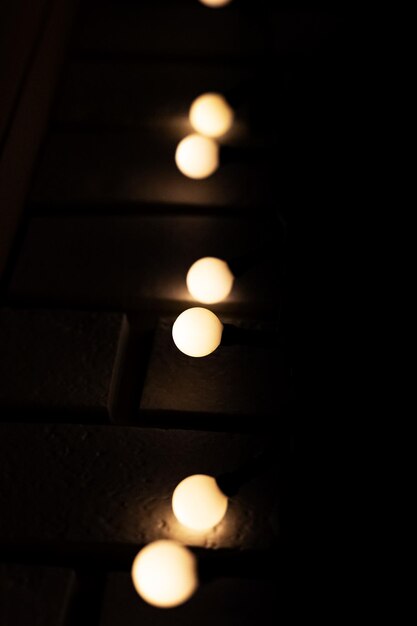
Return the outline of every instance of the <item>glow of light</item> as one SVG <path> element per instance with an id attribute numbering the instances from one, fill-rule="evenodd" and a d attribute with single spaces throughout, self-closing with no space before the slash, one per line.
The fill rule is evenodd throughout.
<path id="1" fill-rule="evenodd" d="M 178 168 L 185 176 L 195 179 L 202 179 L 207 177 L 214 173 L 219 167 L 219 146 L 213 139 L 194 133 L 186 137 L 178 144 L 175 155 L 175 161 Z"/>
<path id="2" fill-rule="evenodd" d="M 190 123 L 196 131 L 206 136 L 216 138 L 220 137 L 230 130 L 233 123 L 234 115 L 233 110 L 222 95 L 217 93 L 207 93 L 200 96 L 192 103 L 189 115 Z"/>
<path id="3" fill-rule="evenodd" d="M 172 506 L 174 514 L 180 523 L 192 530 L 199 531 L 209 531 L 221 521 L 226 513 L 228 504 L 228 500 L 218 486 L 216 481 L 213 477 L 201 474 L 197 474 L 186 478 L 178 484 L 174 491 L 172 499 Z"/>
<path id="4" fill-rule="evenodd" d="M 200 307 L 193 307 L 181 313 L 173 324 L 172 335 L 175 344 L 180 351 L 189 356 L 196 357 L 201 357 L 206 356 L 214 351 L 220 345 L 223 329 L 223 325 L 217 316 L 207 309 Z"/>
<path id="5" fill-rule="evenodd" d="M 230 3 L 233 0 L 199 0 L 201 3 L 209 7 L 214 8 L 219 8 L 224 6 Z"/>
<path id="6" fill-rule="evenodd" d="M 203 257 L 194 263 L 190 268 L 186 277 L 186 282 L 188 290 L 194 299 L 207 304 L 219 302 L 225 299 L 231 291 L 234 281 L 234 277 L 227 263 L 220 259 L 213 257 Z"/>
<path id="7" fill-rule="evenodd" d="M 149 544 L 139 552 L 133 563 L 131 574 L 134 586 L 138 594 L 151 605 L 163 608 L 170 608 L 182 604 L 190 598 L 198 587 L 197 563 L 195 557 L 189 549 L 174 541 L 168 540 L 159 540 Z"/>

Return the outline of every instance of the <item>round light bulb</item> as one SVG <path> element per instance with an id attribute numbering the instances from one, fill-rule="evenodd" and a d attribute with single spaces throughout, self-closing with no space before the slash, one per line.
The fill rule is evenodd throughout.
<path id="1" fill-rule="evenodd" d="M 199 0 L 201 3 L 209 7 L 214 8 L 219 8 L 224 6 L 230 3 L 233 0 Z"/>
<path id="2" fill-rule="evenodd" d="M 218 486 L 216 480 L 212 477 L 208 475 L 199 474 L 190 476 L 181 481 L 174 491 L 172 499 L 172 506 L 174 514 L 180 523 L 189 528 L 196 531 L 208 531 L 218 524 L 223 518 L 227 510 L 228 502 L 227 498 Z"/>
<path id="3" fill-rule="evenodd" d="M 213 257 L 204 257 L 195 262 L 190 268 L 187 274 L 186 279 L 187 288 L 194 299 L 208 304 L 219 302 L 225 299 L 231 291 L 234 281 L 234 277 L 227 263 L 220 259 Z"/>
<path id="4" fill-rule="evenodd" d="M 172 335 L 175 344 L 180 351 L 189 356 L 196 357 L 201 357 L 206 356 L 214 351 L 220 345 L 223 329 L 223 325 L 217 316 L 207 309 L 200 307 L 193 307 L 181 313 L 173 324 Z"/>
<path id="5" fill-rule="evenodd" d="M 131 572 L 134 586 L 139 595 L 147 602 L 152 605 L 163 608 L 169 608 L 177 606 L 188 600 L 198 587 L 197 563 L 195 557 L 190 550 L 174 541 L 168 540 L 159 540 L 149 544 L 139 552 L 134 561 Z"/>
<path id="6" fill-rule="evenodd" d="M 187 136 L 178 144 L 175 155 L 176 164 L 179 170 L 186 176 L 195 179 L 202 179 L 207 177 L 214 173 L 218 168 L 219 164 L 219 146 L 214 140 L 196 133 Z"/>
<path id="7" fill-rule="evenodd" d="M 234 116 L 233 110 L 222 95 L 217 93 L 207 93 L 198 97 L 191 106 L 189 116 L 190 122 L 194 129 L 203 135 L 216 138 L 222 136 L 232 127 Z"/>

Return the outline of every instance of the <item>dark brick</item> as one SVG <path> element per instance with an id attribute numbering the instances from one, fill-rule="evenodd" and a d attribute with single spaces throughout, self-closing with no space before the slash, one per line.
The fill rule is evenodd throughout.
<path id="1" fill-rule="evenodd" d="M 0 622 L 2 626 L 63 626 L 67 625 L 68 612 L 75 587 L 75 574 L 71 570 L 43 567 L 31 567 L 19 565 L 0 565 Z"/>
<path id="2" fill-rule="evenodd" d="M 241 208 L 255 208 L 262 211 L 262 204 L 273 202 L 267 156 L 263 148 L 254 147 L 249 153 L 240 148 L 229 156 L 227 162 L 223 160 L 218 170 L 210 177 L 200 180 L 193 180 L 181 174 L 175 163 L 175 153 L 178 143 L 187 133 L 179 126 L 170 130 L 162 129 L 109 130 L 103 133 L 98 130 L 87 132 L 56 132 L 52 134 L 46 144 L 34 184 L 32 199 L 36 204 L 61 205 L 66 206 L 79 203 L 89 205 L 109 205 L 116 203 L 138 203 L 164 205 L 166 212 L 179 211 L 179 204 L 204 207 L 207 213 L 213 213 L 221 209 L 232 213 Z"/>
<path id="3" fill-rule="evenodd" d="M 185 278 L 190 265 L 201 256 L 218 256 L 227 260 L 243 257 L 258 250 L 243 273 L 236 280 L 227 302 L 221 304 L 222 310 L 278 310 L 281 297 L 282 255 L 284 243 L 283 228 L 277 221 L 248 219 L 180 216 L 174 217 L 125 217 L 118 218 L 36 218 L 31 221 L 10 286 L 10 295 L 20 303 L 57 304 L 68 306 L 106 307 L 124 310 L 152 308 L 159 313 L 163 307 L 193 302 L 186 288 Z M 269 256 L 258 255 L 269 249 Z"/>
<path id="4" fill-rule="evenodd" d="M 192 598 L 182 606 L 167 610 L 153 607 L 144 602 L 134 590 L 130 575 L 119 573 L 109 575 L 100 626 L 112 626 L 116 623 L 121 626 L 132 626 L 150 624 L 154 626 L 167 626 L 173 624 L 177 626 L 213 626 L 252 626 L 257 623 L 264 623 L 265 616 L 268 616 L 267 623 L 275 623 L 282 615 L 282 599 L 280 591 L 275 581 L 266 581 L 232 578 L 219 578 L 207 583 L 201 584 Z M 254 572 L 255 578 L 259 572 Z"/>
<path id="5" fill-rule="evenodd" d="M 134 554 L 138 546 L 160 538 L 172 538 L 208 548 L 236 548 L 250 550 L 262 550 L 275 545 L 279 537 L 278 511 L 279 499 L 277 475 L 274 469 L 258 476 L 242 486 L 237 495 L 231 499 L 226 517 L 217 528 L 204 537 L 184 530 L 174 519 L 171 508 L 172 493 L 179 481 L 190 474 L 207 473 L 215 476 L 234 470 L 265 448 L 268 437 L 264 436 L 127 428 L 111 426 L 77 426 L 30 424 L 0 424 L 0 550 L 19 550 L 22 545 L 43 555 L 47 549 L 53 550 L 55 556 L 62 552 L 105 555 L 125 546 Z"/>
<path id="6" fill-rule="evenodd" d="M 0 403 L 3 420 L 5 416 L 5 409 L 34 411 L 37 417 L 41 411 L 44 420 L 48 410 L 52 422 L 58 419 L 66 421 L 71 413 L 82 412 L 98 419 L 112 413 L 127 322 L 121 314 L 46 310 L 17 310 L 5 309 L 0 311 Z"/>
<path id="7" fill-rule="evenodd" d="M 160 320 L 155 336 L 154 345 L 139 409 L 146 412 L 146 416 L 152 424 L 152 413 L 155 412 L 155 419 L 161 419 L 160 411 L 165 412 L 165 421 L 175 423 L 176 414 L 191 412 L 190 423 L 199 423 L 200 414 L 206 414 L 215 428 L 251 428 L 262 427 L 266 424 L 259 418 L 264 417 L 268 422 L 273 416 L 278 428 L 281 417 L 280 410 L 286 398 L 287 386 L 284 355 L 276 325 L 219 316 L 222 322 L 231 325 L 232 329 L 225 327 L 220 346 L 211 354 L 203 358 L 194 358 L 183 354 L 176 347 L 172 338 L 172 325 L 176 318 L 164 318 Z M 227 342 L 230 331 L 233 339 Z"/>

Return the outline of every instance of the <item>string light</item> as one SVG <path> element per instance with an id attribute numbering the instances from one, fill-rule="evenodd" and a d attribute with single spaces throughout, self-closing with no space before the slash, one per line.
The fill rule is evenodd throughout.
<path id="1" fill-rule="evenodd" d="M 186 478 L 178 484 L 174 491 L 172 499 L 172 506 L 174 514 L 178 521 L 191 530 L 200 531 L 206 531 L 210 530 L 220 522 L 226 514 L 228 503 L 228 499 L 218 486 L 216 481 L 212 476 L 201 474 L 196 474 Z"/>
<path id="2" fill-rule="evenodd" d="M 195 300 L 208 304 L 220 302 L 226 298 L 230 293 L 233 287 L 234 277 L 227 263 L 219 258 L 213 257 L 203 257 L 195 262 L 188 271 L 186 278 L 186 282 L 188 290 Z"/>
<path id="3" fill-rule="evenodd" d="M 213 8 L 219 8 L 231 3 L 232 0 L 199 0 L 200 2 L 208 7 Z"/>
<path id="4" fill-rule="evenodd" d="M 234 118 L 234 112 L 222 94 L 214 93 L 207 93 L 200 96 L 192 103 L 189 114 L 190 123 L 196 131 L 206 136 L 214 138 L 220 137 L 230 130 L 232 126 Z"/>
<path id="5" fill-rule="evenodd" d="M 140 551 L 133 562 L 131 574 L 135 590 L 145 601 L 156 607 L 169 608 L 181 605 L 193 595 L 199 585 L 196 558 L 190 550 L 176 541 L 164 539 L 152 542 Z M 220 161 L 220 148 L 215 139 L 222 137 L 231 129 L 234 119 L 234 110 L 220 93 L 204 93 L 192 103 L 189 113 L 190 124 L 196 132 L 187 136 L 178 144 L 175 154 L 175 163 L 182 174 L 196 180 L 207 178 L 217 171 Z M 172 496 L 172 509 L 177 520 L 187 528 L 199 532 L 209 532 L 222 521 L 226 514 L 228 506 L 228 498 L 222 490 L 214 477 L 204 474 L 196 474 L 186 478 L 177 485 Z M 179 315 L 173 324 L 172 335 L 176 347 L 185 354 L 192 357 L 201 357 L 209 355 L 221 344 L 223 325 L 217 316 L 206 308 L 192 307 Z M 194 299 L 207 304 L 220 302 L 230 295 L 235 278 L 228 265 L 224 260 L 214 257 L 205 257 L 196 261 L 189 269 L 186 278 L 187 288 Z M 206 7 L 219 8 L 230 4 L 232 0 L 199 0 Z M 228 487 L 233 482 L 228 474 L 222 480 Z"/>
<path id="6" fill-rule="evenodd" d="M 191 551 L 177 542 L 170 540 L 158 540 L 149 544 L 139 552 L 133 563 L 131 573 L 134 586 L 138 594 L 149 604 L 162 608 L 171 608 L 183 604 L 193 595 L 198 586 L 197 561 Z"/>
<path id="7" fill-rule="evenodd" d="M 193 307 L 180 314 L 173 324 L 172 333 L 173 340 L 178 349 L 186 355 L 194 357 L 201 357 L 206 356 L 213 352 L 220 344 L 222 336 L 223 325 L 217 316 L 207 309 L 200 307 Z"/>
<path id="8" fill-rule="evenodd" d="M 219 168 L 219 146 L 213 139 L 194 133 L 186 137 L 178 144 L 175 155 L 175 161 L 178 168 L 185 176 L 194 179 L 203 179 L 213 174 Z"/>

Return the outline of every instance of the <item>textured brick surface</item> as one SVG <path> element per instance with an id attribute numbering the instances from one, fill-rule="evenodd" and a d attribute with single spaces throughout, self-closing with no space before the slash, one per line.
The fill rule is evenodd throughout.
<path id="1" fill-rule="evenodd" d="M 182 175 L 175 163 L 175 151 L 180 140 L 185 136 L 184 129 L 179 126 L 172 132 L 162 132 L 157 129 L 137 129 L 128 132 L 118 130 L 82 132 L 55 132 L 47 141 L 34 184 L 32 199 L 35 203 L 57 204 L 106 204 L 118 202 L 133 203 L 163 204 L 172 211 L 178 211 L 178 204 L 203 206 L 209 214 L 220 208 L 234 212 L 238 207 L 262 209 L 262 204 L 271 200 L 270 183 L 268 179 L 267 160 L 263 148 L 256 149 L 248 161 L 246 153 L 236 153 L 226 162 L 222 158 L 222 164 L 212 176 L 201 180 L 194 180 Z M 253 161 L 255 156 L 260 160 L 259 164 Z"/>
<path id="2" fill-rule="evenodd" d="M 276 544 L 279 536 L 278 511 L 279 499 L 277 476 L 274 469 L 245 484 L 230 502 L 227 515 L 217 528 L 205 535 L 185 531 L 173 517 L 171 506 L 172 492 L 179 481 L 190 474 L 205 473 L 216 475 L 235 469 L 260 451 L 266 443 L 266 437 L 259 437 L 228 434 L 96 426 L 25 425 L 0 424 L 0 549 L 23 544 L 40 550 L 51 545 L 57 550 L 100 552 L 104 554 L 118 545 L 136 546 L 160 538 L 173 538 L 206 547 L 222 547 L 252 549 L 264 549 Z"/>
<path id="3" fill-rule="evenodd" d="M 0 565 L 0 622 L 2 626 L 66 626 L 70 601 L 75 588 L 75 576 L 72 571 L 62 569 L 42 567 L 32 567 L 17 565 Z"/>
<path id="4" fill-rule="evenodd" d="M 10 289 L 11 296 L 22 302 L 32 302 L 113 307 L 117 309 L 138 309 L 152 305 L 159 314 L 164 302 L 191 302 L 185 283 L 186 273 L 193 262 L 202 256 L 218 256 L 227 260 L 242 257 L 258 249 L 270 251 L 270 257 L 252 259 L 245 270 L 236 280 L 231 294 L 222 307 L 233 306 L 240 311 L 245 307 L 264 309 L 277 308 L 281 295 L 280 279 L 282 270 L 280 263 L 283 246 L 283 232 L 279 222 L 268 220 L 260 223 L 253 219 L 178 216 L 174 217 L 126 217 L 119 218 L 37 218 L 32 220 L 17 263 Z"/>
<path id="5" fill-rule="evenodd" d="M 262 581 L 231 578 L 229 579 L 221 578 L 202 584 L 191 599 L 180 607 L 168 610 L 158 609 L 147 604 L 136 594 L 129 574 L 111 574 L 108 578 L 100 626 L 113 626 L 117 624 L 124 626 L 148 625 L 157 626 L 193 626 L 197 624 L 201 626 L 252 626 L 257 623 L 275 624 L 282 614 L 282 600 L 279 589 L 275 581 Z"/>
<path id="6" fill-rule="evenodd" d="M 194 358 L 183 354 L 176 348 L 172 338 L 172 325 L 176 318 L 161 319 L 156 332 L 149 368 L 139 408 L 148 412 L 157 411 L 187 412 L 220 414 L 226 427 L 234 424 L 237 428 L 247 423 L 256 429 L 257 416 L 273 415 L 279 425 L 280 407 L 286 398 L 286 384 L 284 355 L 278 340 L 277 328 L 259 321 L 251 322 L 236 318 L 219 316 L 222 322 L 239 329 L 235 339 L 229 346 L 224 341 L 227 331 L 223 331 L 222 342 L 213 353 L 203 358 Z M 171 419 L 175 423 L 175 412 Z M 247 418 L 243 424 L 241 418 Z"/>
<path id="7" fill-rule="evenodd" d="M 50 411 L 54 411 L 52 420 L 67 420 L 69 412 L 79 411 L 104 417 L 111 412 L 117 383 L 119 362 L 123 348 L 122 330 L 127 326 L 122 314 L 43 310 L 20 310 L 2 309 L 0 313 L 0 404 L 3 408 L 1 419 L 5 418 L 5 408 Z"/>

